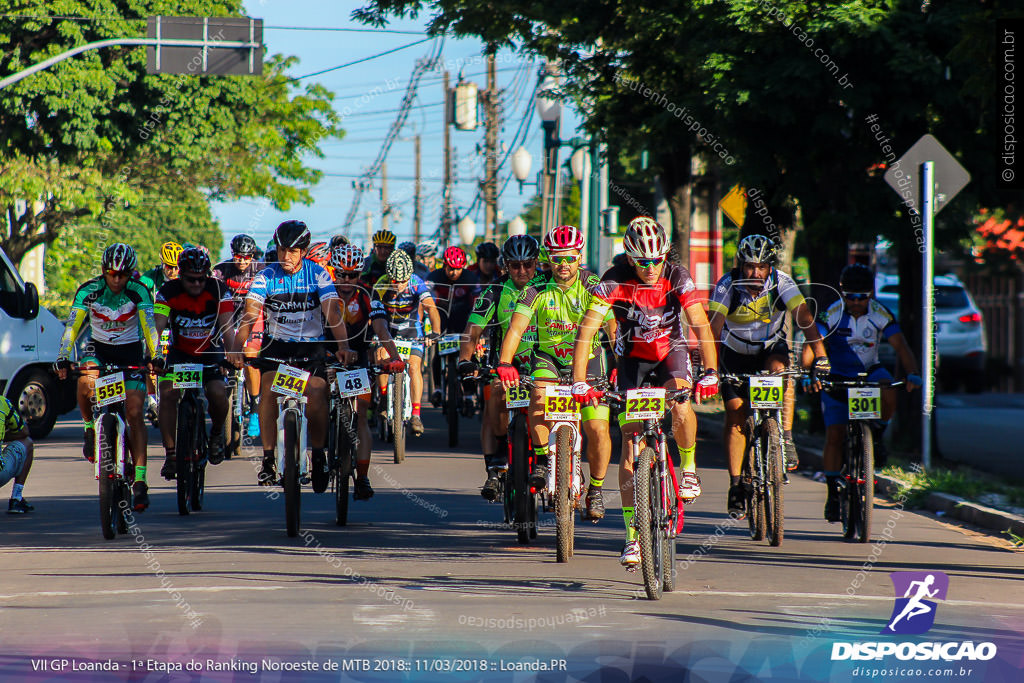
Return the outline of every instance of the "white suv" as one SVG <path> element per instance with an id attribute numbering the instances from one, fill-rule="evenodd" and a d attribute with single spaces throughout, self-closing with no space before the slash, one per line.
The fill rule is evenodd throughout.
<path id="1" fill-rule="evenodd" d="M 985 388 L 987 345 L 981 311 L 961 282 L 954 275 L 934 276 L 935 318 L 936 327 L 935 346 L 937 357 L 937 373 L 945 391 L 952 391 L 962 382 L 968 392 L 978 392 Z M 876 298 L 899 318 L 899 277 L 895 275 L 879 275 L 876 279 Z M 891 366 L 895 358 L 890 345 L 880 347 L 880 357 L 886 365 Z"/>

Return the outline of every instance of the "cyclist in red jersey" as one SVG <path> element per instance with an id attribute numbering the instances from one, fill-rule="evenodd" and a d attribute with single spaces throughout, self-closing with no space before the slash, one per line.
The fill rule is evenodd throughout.
<path id="1" fill-rule="evenodd" d="M 657 384 L 671 390 L 692 387 L 689 347 L 684 322 L 696 333 L 707 370 L 696 385 L 694 393 L 698 402 L 716 394 L 718 389 L 717 356 L 707 317 L 689 273 L 685 268 L 666 262 L 669 243 L 665 229 L 650 217 L 639 217 L 630 222 L 623 244 L 628 259 L 627 263 L 614 266 L 604 274 L 578 330 L 575 347 L 573 396 L 581 403 L 593 403 L 604 394 L 586 383 L 586 354 L 603 320 L 611 308 L 618 324 L 614 351 L 617 358 L 617 390 L 637 389 L 648 374 L 653 373 Z M 688 402 L 679 402 L 671 408 L 673 430 L 679 450 L 683 475 L 680 482 L 680 495 L 686 502 L 694 499 L 702 493 L 695 465 L 696 417 Z M 624 422 L 620 415 L 623 441 L 619 480 L 627 538 L 621 561 L 628 567 L 639 562 L 639 550 L 632 522 L 633 510 L 633 466 L 628 439 L 641 428 L 638 422 Z"/>

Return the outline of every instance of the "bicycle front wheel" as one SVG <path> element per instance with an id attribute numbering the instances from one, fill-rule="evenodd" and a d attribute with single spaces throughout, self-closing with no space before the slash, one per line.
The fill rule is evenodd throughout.
<path id="1" fill-rule="evenodd" d="M 511 454 L 509 465 L 511 469 L 506 478 L 506 485 L 513 499 L 513 512 L 512 519 L 519 543 L 524 544 L 529 543 L 531 527 L 534 521 L 530 515 L 530 500 L 533 496 L 530 490 L 529 477 L 529 439 L 525 415 L 517 414 L 511 423 L 508 437 Z"/>
<path id="2" fill-rule="evenodd" d="M 331 443 L 332 473 L 334 481 L 334 486 L 336 509 L 336 526 L 347 526 L 350 479 L 352 470 L 352 462 L 357 444 L 353 443 L 347 426 L 353 418 L 351 409 L 344 403 L 332 413 L 332 428 L 330 434 Z"/>
<path id="3" fill-rule="evenodd" d="M 556 443 L 555 462 L 556 466 L 555 489 L 555 514 L 556 518 L 557 550 L 556 554 L 558 562 L 566 562 L 572 557 L 574 549 L 574 524 L 572 482 L 573 436 L 571 428 L 567 426 L 563 426 L 558 429 L 556 437 Z"/>
<path id="4" fill-rule="evenodd" d="M 448 425 L 448 447 L 457 447 L 459 438 L 459 425 L 460 413 L 458 384 L 459 380 L 452 360 L 446 360 L 444 377 L 446 385 L 446 414 Z M 449 354 L 448 359 L 453 358 Z"/>
<path id="5" fill-rule="evenodd" d="M 764 456 L 760 454 L 761 444 L 758 439 L 757 416 L 749 416 L 745 426 L 746 448 L 741 480 L 746 490 L 746 511 L 751 539 L 757 541 L 763 540 L 766 534 L 762 479 L 760 459 Z"/>
<path id="6" fill-rule="evenodd" d="M 177 504 L 179 515 L 188 515 L 190 511 L 189 500 L 193 485 L 195 458 L 196 432 L 195 405 L 188 399 L 179 402 L 175 437 L 176 455 L 176 478 Z"/>
<path id="7" fill-rule="evenodd" d="M 851 479 L 847 488 L 851 509 L 856 509 L 853 519 L 856 527 L 855 532 L 860 543 L 868 543 L 871 535 L 871 521 L 873 506 L 874 472 L 873 441 L 872 433 L 867 423 L 861 422 L 855 429 L 856 438 L 853 439 L 850 465 Z"/>
<path id="8" fill-rule="evenodd" d="M 403 371 L 394 375 L 391 395 L 393 419 L 392 423 L 394 463 L 401 463 L 405 460 L 406 442 L 405 406 L 404 401 L 405 389 L 404 384 L 407 379 Z"/>
<path id="9" fill-rule="evenodd" d="M 774 547 L 781 545 L 784 535 L 784 461 L 780 425 L 774 417 L 769 417 L 762 422 L 762 453 L 766 460 L 766 480 L 763 486 L 763 495 L 765 515 L 765 526 L 769 544 Z"/>
<path id="10" fill-rule="evenodd" d="M 287 535 L 292 538 L 298 535 L 300 523 L 300 502 L 299 461 L 299 439 L 297 417 L 293 410 L 287 410 L 284 417 L 284 446 L 285 452 L 283 477 Z"/>
<path id="11" fill-rule="evenodd" d="M 663 576 L 664 572 L 661 533 L 660 535 L 661 491 L 659 478 L 654 465 L 656 454 L 652 448 L 644 447 L 634 463 L 634 492 L 635 496 L 634 523 L 637 529 L 641 560 L 641 569 L 648 598 L 652 600 L 659 600 L 663 593 Z"/>
<path id="12" fill-rule="evenodd" d="M 98 443 L 96 450 L 96 457 L 100 459 L 99 464 L 99 492 L 101 528 L 104 538 L 109 540 L 115 538 L 117 521 L 123 512 L 119 507 L 119 497 L 117 493 L 116 453 L 117 429 L 117 422 L 115 416 L 110 414 L 103 414 L 98 421 L 97 427 Z"/>

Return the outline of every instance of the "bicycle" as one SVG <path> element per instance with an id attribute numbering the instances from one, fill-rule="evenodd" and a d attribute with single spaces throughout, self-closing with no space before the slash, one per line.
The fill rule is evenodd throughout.
<path id="1" fill-rule="evenodd" d="M 442 366 L 441 376 L 444 389 L 444 411 L 446 418 L 448 430 L 448 447 L 454 447 L 458 446 L 460 413 L 462 412 L 460 403 L 461 389 L 461 383 L 457 368 L 458 362 L 458 353 L 460 346 L 459 335 L 450 334 L 441 337 L 437 344 L 437 352 L 440 357 Z"/>
<path id="2" fill-rule="evenodd" d="M 887 383 L 866 380 L 867 373 L 858 373 L 858 379 L 823 378 L 819 381 L 825 389 L 847 387 L 848 420 L 842 455 L 842 463 L 838 484 L 839 488 L 840 514 L 844 539 L 850 540 L 856 537 L 860 543 L 866 543 L 870 540 L 875 478 L 873 436 L 867 420 L 881 419 L 881 386 L 894 387 L 904 384 L 903 380 Z"/>
<path id="3" fill-rule="evenodd" d="M 261 360 L 279 363 L 272 381 L 271 391 L 280 394 L 277 398 L 278 407 L 276 457 L 276 470 L 280 475 L 284 491 L 286 527 L 286 533 L 290 538 L 298 535 L 301 513 L 301 485 L 309 482 L 310 463 L 307 453 L 307 419 L 305 413 L 307 399 L 304 395 L 305 388 L 311 373 L 288 364 L 295 363 L 303 364 L 318 359 L 308 358 L 279 359 L 263 356 Z"/>
<path id="4" fill-rule="evenodd" d="M 335 363 L 327 366 L 329 370 L 335 370 L 335 381 L 330 384 L 330 413 L 328 439 L 329 475 L 332 481 L 335 498 L 337 526 L 346 526 L 347 520 L 349 487 L 355 476 L 355 465 L 359 442 L 357 423 L 358 416 L 356 402 L 358 396 L 372 390 L 373 380 L 367 368 L 357 368 Z"/>
<path id="5" fill-rule="evenodd" d="M 722 381 L 730 382 L 741 391 L 745 384 L 750 388 L 746 399 L 753 413 L 748 416 L 744 430 L 746 450 L 741 473 L 746 493 L 746 513 L 752 540 L 760 541 L 766 538 L 773 547 L 781 546 L 784 536 L 784 499 L 783 486 L 788 483 L 783 456 L 781 414 L 783 403 L 783 385 L 786 377 L 804 376 L 802 371 L 790 370 L 774 373 L 765 370 L 755 374 L 742 374 L 726 373 L 721 375 Z"/>
<path id="6" fill-rule="evenodd" d="M 246 408 L 249 403 L 244 381 L 244 371 L 240 369 L 235 369 L 228 377 L 228 403 L 230 407 L 230 412 L 225 427 L 225 449 L 224 456 L 226 461 L 234 455 L 240 455 L 246 427 L 244 420 L 246 413 Z"/>
<path id="7" fill-rule="evenodd" d="M 383 410 L 379 413 L 378 424 L 380 439 L 393 443 L 394 464 L 404 463 L 408 428 L 408 423 L 412 416 L 412 403 L 409 386 L 408 361 L 415 344 L 425 342 L 424 338 L 405 338 L 397 337 L 393 339 L 401 359 L 407 363 L 406 368 L 400 373 L 388 374 L 387 385 Z"/>
<path id="8" fill-rule="evenodd" d="M 684 519 L 683 504 L 674 465 L 667 451 L 667 441 L 662 425 L 665 414 L 671 409 L 670 402 L 688 402 L 693 391 L 689 388 L 670 390 L 653 386 L 647 377 L 640 388 L 624 391 L 607 391 L 604 396 L 607 401 L 623 410 L 627 421 L 642 421 L 642 429 L 629 440 L 634 466 L 634 514 L 633 525 L 637 530 L 641 558 L 640 567 L 647 595 L 650 600 L 659 600 L 665 591 L 672 592 L 675 588 L 677 575 L 676 560 L 676 540 L 682 529 Z"/>
<path id="9" fill-rule="evenodd" d="M 132 495 L 131 488 L 134 483 L 134 463 L 127 450 L 127 436 L 129 428 L 124 413 L 124 403 L 126 399 L 125 372 L 148 371 L 146 366 L 101 365 L 97 366 L 75 366 L 70 369 L 78 375 L 90 370 L 100 372 L 94 385 L 93 417 L 95 436 L 94 450 L 95 456 L 94 471 L 98 486 L 101 528 L 104 538 L 108 540 L 114 539 L 117 533 L 128 534 L 128 516 L 132 506 Z"/>

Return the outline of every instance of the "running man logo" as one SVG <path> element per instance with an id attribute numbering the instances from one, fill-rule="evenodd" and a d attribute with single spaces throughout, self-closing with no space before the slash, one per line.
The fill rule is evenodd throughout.
<path id="1" fill-rule="evenodd" d="M 893 582 L 896 596 L 895 604 L 887 626 L 880 632 L 886 634 L 922 634 L 929 630 L 934 624 L 936 608 L 936 603 L 926 598 L 945 600 L 947 594 L 949 579 L 947 575 L 938 571 L 926 572 L 892 572 L 890 576 Z"/>

